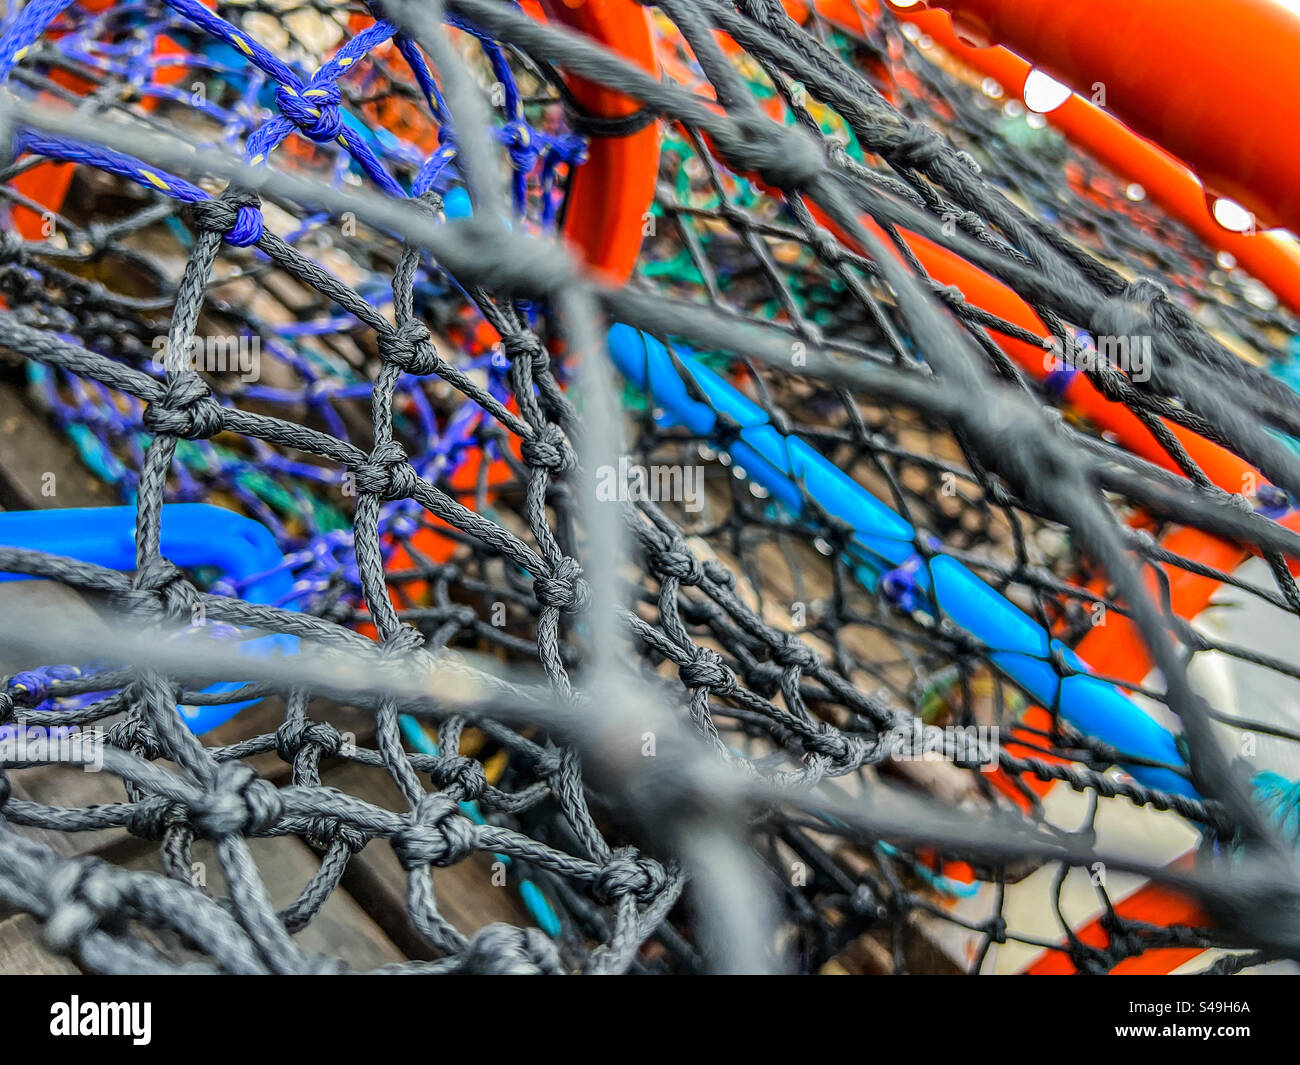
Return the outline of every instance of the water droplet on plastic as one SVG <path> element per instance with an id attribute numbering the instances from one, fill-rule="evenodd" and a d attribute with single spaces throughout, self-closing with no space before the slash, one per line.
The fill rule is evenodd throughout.
<path id="1" fill-rule="evenodd" d="M 1029 109 L 1040 114 L 1047 114 L 1062 106 L 1070 97 L 1072 93 L 1069 87 L 1054 79 L 1036 67 L 1028 74 L 1022 92 L 1024 103 Z"/>
<path id="2" fill-rule="evenodd" d="M 1244 233 L 1253 231 L 1255 222 L 1253 214 L 1239 203 L 1226 197 L 1219 197 L 1213 201 L 1212 214 L 1219 225 L 1231 232 Z"/>

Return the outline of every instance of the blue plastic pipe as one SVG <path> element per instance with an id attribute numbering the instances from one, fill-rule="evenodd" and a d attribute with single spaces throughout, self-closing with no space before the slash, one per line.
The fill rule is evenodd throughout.
<path id="1" fill-rule="evenodd" d="M 182 568 L 213 568 L 232 581 L 243 583 L 243 598 L 250 603 L 271 604 L 285 599 L 292 591 L 292 580 L 273 536 L 261 523 L 216 505 L 195 503 L 163 505 L 161 523 L 161 552 L 167 558 Z M 136 569 L 135 507 L 129 506 L 0 512 L 0 545 L 37 550 L 124 572 Z M 190 729 L 199 736 L 215 728 L 258 700 L 179 708 Z M 251 655 L 276 649 L 289 654 L 297 649 L 297 638 L 285 634 L 274 634 L 239 645 Z M 234 691 L 243 685 L 236 682 L 223 682 L 204 689 L 211 693 Z M 23 574 L 3 573 L 0 581 L 33 579 Z"/>
<path id="2" fill-rule="evenodd" d="M 1096 677 L 1075 653 L 959 561 L 939 553 L 925 562 L 915 553 L 916 529 L 799 437 L 781 434 L 762 409 L 701 362 L 686 348 L 675 344 L 676 363 L 662 342 L 621 323 L 611 328 L 608 337 L 609 352 L 621 373 L 666 412 L 666 418 L 705 438 L 719 438 L 718 418 L 725 416 L 740 429 L 725 445 L 735 461 L 788 510 L 801 514 L 808 499 L 850 525 L 862 562 L 886 585 L 892 577 L 914 584 L 920 604 L 933 614 L 941 613 L 990 647 L 989 659 L 999 670 L 1044 707 L 1057 707 L 1062 717 L 1080 731 L 1132 756 L 1175 766 L 1184 764 L 1172 735 L 1115 686 Z M 1164 768 L 1125 764 L 1126 771 L 1146 786 L 1189 796 L 1198 794 L 1186 778 Z M 1078 673 L 1062 678 L 1050 661 L 1054 655 Z"/>

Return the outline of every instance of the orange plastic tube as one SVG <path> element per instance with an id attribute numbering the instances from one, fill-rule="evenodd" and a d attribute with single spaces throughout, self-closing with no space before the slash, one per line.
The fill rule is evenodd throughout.
<path id="1" fill-rule="evenodd" d="M 1139 135 L 1086 97 L 1074 93 L 1061 105 L 1047 114 L 1048 121 L 1072 142 L 1125 179 L 1142 186 L 1150 200 L 1184 224 L 1213 249 L 1231 254 L 1241 267 L 1271 289 L 1292 310 L 1300 314 L 1300 246 L 1294 240 L 1269 232 L 1237 232 L 1226 228 L 1213 217 L 1209 196 L 1200 180 L 1187 165 L 1160 146 Z M 947 12 L 916 6 L 892 9 L 898 17 L 917 26 L 950 55 L 989 78 L 1022 100 L 1025 82 L 1033 68 L 1030 62 L 1001 46 L 978 47 L 959 37 Z M 850 33 L 862 35 L 876 12 L 876 4 L 843 0 L 815 0 L 817 14 Z M 805 18 L 809 8 L 799 0 L 784 0 L 787 11 L 796 19 Z"/>
<path id="2" fill-rule="evenodd" d="M 1047 339 L 1051 333 L 1028 304 L 1009 287 L 942 246 L 918 234 L 900 228 L 904 240 L 931 277 L 943 284 L 956 286 L 974 306 Z M 1099 430 L 1110 433 L 1128 450 L 1171 471 L 1181 472 L 1175 462 L 1136 416 L 1122 404 L 1106 399 L 1082 373 L 1071 377 L 1061 396 L 1071 409 L 1091 421 Z M 1253 466 L 1220 446 L 1179 425 L 1164 423 L 1214 484 L 1229 492 L 1240 492 L 1249 484 L 1263 484 L 1264 479 Z M 991 330 L 990 335 L 1013 361 L 1039 381 L 1050 375 L 1044 361 L 1046 350 Z M 855 244 L 813 203 L 809 207 L 819 221 L 850 245 Z M 863 216 L 859 222 L 893 247 L 883 230 L 868 216 Z"/>
<path id="3" fill-rule="evenodd" d="M 1210 923 L 1208 917 L 1193 900 L 1165 885 L 1150 882 L 1114 906 L 1115 913 L 1122 920 L 1166 927 L 1178 925 L 1204 927 Z M 1172 947 L 1149 950 L 1121 962 L 1110 971 L 1110 975 L 1166 975 L 1204 952 L 1200 947 Z M 1064 952 L 1050 951 L 1023 971 L 1030 975 L 1069 975 L 1078 972 L 1073 962 Z M 1076 935 L 1084 943 L 1101 949 L 1110 942 L 1110 934 L 1099 917 L 1076 930 Z M 1191 873 L 1194 859 L 1190 853 L 1170 864 L 1169 869 Z"/>
<path id="4" fill-rule="evenodd" d="M 1204 186 L 1186 165 L 1154 143 L 1143 138 L 1085 97 L 1073 93 L 1062 105 L 1045 115 L 1050 124 L 1083 150 L 1129 182 L 1139 184 L 1153 203 L 1188 227 L 1213 250 L 1230 253 L 1242 268 L 1269 288 L 1292 310 L 1300 314 L 1300 245 L 1289 238 L 1267 232 L 1245 233 L 1227 229 L 1214 218 Z M 946 12 L 908 9 L 897 14 L 920 28 L 944 50 L 1023 100 L 1023 87 L 1033 67 L 1026 60 L 1002 47 L 975 48 L 958 37 Z M 847 0 L 824 0 L 817 9 L 847 7 Z M 848 12 L 839 12 L 835 22 L 847 17 Z"/>
<path id="5" fill-rule="evenodd" d="M 590 268 L 612 283 L 622 283 L 630 276 L 640 250 L 646 213 L 652 203 L 658 166 L 658 123 L 651 122 L 639 131 L 622 137 L 592 137 L 589 143 L 587 161 L 574 175 L 563 233 Z M 657 74 L 654 43 L 645 11 L 627 0 L 541 0 L 546 16 L 605 44 L 646 71 Z M 613 120 L 637 113 L 641 103 L 623 94 L 576 76 L 570 76 L 567 83 L 582 107 L 592 115 Z"/>
<path id="6" fill-rule="evenodd" d="M 1053 0 L 937 0 L 933 5 L 949 10 L 959 35 L 979 43 L 998 44 L 1032 61 L 1057 80 L 1090 96 L 1096 87 L 1104 87 L 1106 107 L 1136 131 L 1190 164 L 1210 191 L 1235 199 L 1271 225 L 1283 225 L 1300 234 L 1300 103 L 1300 17 L 1271 0 L 1091 0 L 1084 4 Z"/>
<path id="7" fill-rule="evenodd" d="M 905 242 L 931 277 L 943 284 L 957 287 L 970 304 L 1048 340 L 1051 334 L 1032 308 L 1011 288 L 943 246 L 913 232 L 899 228 Z M 1112 435 L 1125 449 L 1172 472 L 1183 472 L 1153 435 L 1125 405 L 1106 399 L 1083 374 L 1074 374 L 1065 386 L 1062 397 L 1073 411 L 1089 420 L 1098 430 Z M 1224 448 L 1174 423 L 1162 422 L 1212 482 L 1227 492 L 1239 493 L 1249 485 L 1261 486 L 1266 481 L 1253 466 Z M 1050 374 L 1044 362 L 1046 350 L 992 330 L 991 337 L 1015 363 L 1036 379 L 1043 380 Z M 820 0 L 816 9 L 823 15 L 861 33 L 862 21 L 870 12 L 856 10 L 848 0 Z M 808 205 L 816 220 L 861 254 L 864 250 L 814 202 Z M 863 215 L 859 222 L 892 249 L 892 241 L 869 215 Z M 808 12 L 801 0 L 786 0 L 786 9 L 796 18 Z M 780 98 L 773 98 L 770 107 L 780 111 Z M 746 175 L 750 180 L 762 186 L 756 175 Z"/>

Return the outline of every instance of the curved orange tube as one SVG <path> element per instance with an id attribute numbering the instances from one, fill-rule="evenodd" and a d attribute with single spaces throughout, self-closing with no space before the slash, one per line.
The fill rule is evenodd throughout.
<path id="1" fill-rule="evenodd" d="M 942 284 L 956 286 L 970 304 L 1048 340 L 1051 334 L 1030 306 L 1012 289 L 948 249 L 919 234 L 900 228 L 900 234 L 930 276 Z M 1173 472 L 1182 471 L 1141 421 L 1125 405 L 1105 398 L 1084 374 L 1074 374 L 1061 395 L 1071 409 L 1086 417 L 1100 430 L 1111 434 L 1128 450 Z M 1265 481 L 1254 467 L 1226 449 L 1177 424 L 1163 422 L 1212 482 L 1226 491 L 1236 493 L 1249 483 L 1261 484 Z M 992 330 L 991 336 L 1011 359 L 1037 380 L 1048 378 L 1044 349 Z M 813 203 L 808 206 L 819 222 L 851 246 L 857 246 Z M 886 234 L 870 216 L 863 216 L 859 222 L 893 247 Z"/>
<path id="2" fill-rule="evenodd" d="M 1300 313 L 1300 246 L 1293 240 L 1270 232 L 1237 232 L 1226 228 L 1214 218 L 1204 186 L 1186 165 L 1155 144 L 1143 138 L 1085 97 L 1073 93 L 1063 104 L 1046 114 L 1050 124 L 1083 150 L 1126 180 L 1139 184 L 1153 203 L 1188 227 L 1211 248 L 1231 254 L 1241 268 L 1271 289 L 1291 310 Z M 1001 47 L 976 48 L 958 37 L 946 12 L 908 9 L 897 14 L 919 27 L 948 53 L 1023 99 L 1023 87 L 1033 67 L 1024 59 Z M 835 22 L 843 21 L 848 0 L 825 0 L 817 6 L 836 11 Z"/>
<path id="3" fill-rule="evenodd" d="M 652 203 L 658 166 L 658 127 L 653 121 L 639 131 L 622 137 L 591 137 L 587 162 L 574 173 L 564 234 L 591 268 L 612 283 L 622 283 L 631 275 L 641 246 L 644 215 Z M 540 0 L 547 16 L 602 42 L 647 71 L 657 73 L 654 45 L 646 12 L 628 0 Z M 581 106 L 595 116 L 611 119 L 634 114 L 641 108 L 638 101 L 577 76 L 568 77 L 569 86 Z"/>
<path id="4" fill-rule="evenodd" d="M 1105 106 L 1131 127 L 1189 164 L 1213 193 L 1232 197 L 1270 224 L 1283 225 L 1300 234 L 1300 144 L 1294 133 L 1300 126 L 1300 18 L 1272 0 L 1089 0 L 1085 3 L 1064 3 L 1059 0 L 934 0 L 951 13 L 958 35 L 979 43 L 999 44 L 1029 59 L 1054 78 L 1087 95 L 1104 90 Z"/>
<path id="5" fill-rule="evenodd" d="M 1051 334 L 1036 313 L 1013 289 L 943 246 L 916 233 L 899 228 L 904 241 L 932 279 L 959 289 L 970 304 L 1047 340 Z M 1106 399 L 1084 374 L 1074 374 L 1063 390 L 1062 398 L 1073 411 L 1089 420 L 1100 431 L 1111 435 L 1128 450 L 1172 472 L 1183 472 L 1143 423 L 1125 405 Z M 1211 482 L 1228 492 L 1239 493 L 1249 484 L 1260 485 L 1266 481 L 1254 467 L 1226 449 L 1181 426 L 1161 420 Z M 1012 360 L 1036 380 L 1048 378 L 1045 349 L 991 330 L 992 338 Z M 863 20 L 872 13 L 853 5 L 852 0 L 817 0 L 816 11 L 852 31 L 862 32 Z M 865 251 L 815 203 L 807 204 L 818 223 L 832 232 L 842 242 L 861 254 Z M 862 215 L 859 223 L 893 249 L 892 241 L 869 215 Z M 808 13 L 804 0 L 784 0 L 788 12 L 796 19 Z M 775 96 L 768 107 L 778 119 L 783 105 Z M 746 174 L 751 183 L 766 188 L 756 175 Z"/>

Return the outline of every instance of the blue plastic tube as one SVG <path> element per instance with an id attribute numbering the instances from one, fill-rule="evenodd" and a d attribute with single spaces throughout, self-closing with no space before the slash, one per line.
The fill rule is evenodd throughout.
<path id="1" fill-rule="evenodd" d="M 230 580 L 243 584 L 242 597 L 250 603 L 271 604 L 284 600 L 292 591 L 292 579 L 271 533 L 257 521 L 213 504 L 164 504 L 161 521 L 161 551 L 166 558 L 183 568 L 215 568 Z M 0 512 L 0 545 L 37 550 L 120 571 L 131 572 L 136 566 L 135 508 L 130 506 Z M 215 728 L 258 700 L 179 708 L 188 725 L 198 736 Z M 297 638 L 284 634 L 274 634 L 240 644 L 250 654 L 279 650 L 290 654 L 297 649 Z M 211 693 L 234 691 L 243 685 L 225 681 L 205 689 Z M 2 573 L 0 581 L 33 579 L 24 574 Z"/>
<path id="2" fill-rule="evenodd" d="M 1075 728 L 1131 756 L 1174 766 L 1184 765 L 1173 736 L 1115 686 L 1096 677 L 1075 654 L 1017 606 L 958 561 L 941 553 L 924 562 L 915 551 L 916 529 L 803 440 L 780 432 L 762 409 L 694 357 L 688 348 L 675 345 L 672 354 L 657 340 L 627 325 L 612 326 L 608 336 L 609 351 L 620 372 L 672 420 L 700 436 L 717 439 L 722 416 L 739 428 L 726 445 L 734 461 L 786 508 L 801 514 L 808 500 L 850 525 L 861 560 L 882 582 L 899 576 L 916 586 L 919 605 L 945 616 L 990 647 L 989 659 L 1001 672 L 1043 706 L 1057 707 L 1061 716 Z M 1187 779 L 1167 769 L 1132 764 L 1123 766 L 1135 779 L 1150 787 L 1189 796 L 1198 794 Z M 1062 678 L 1051 662 L 1053 655 L 1078 673 Z"/>

